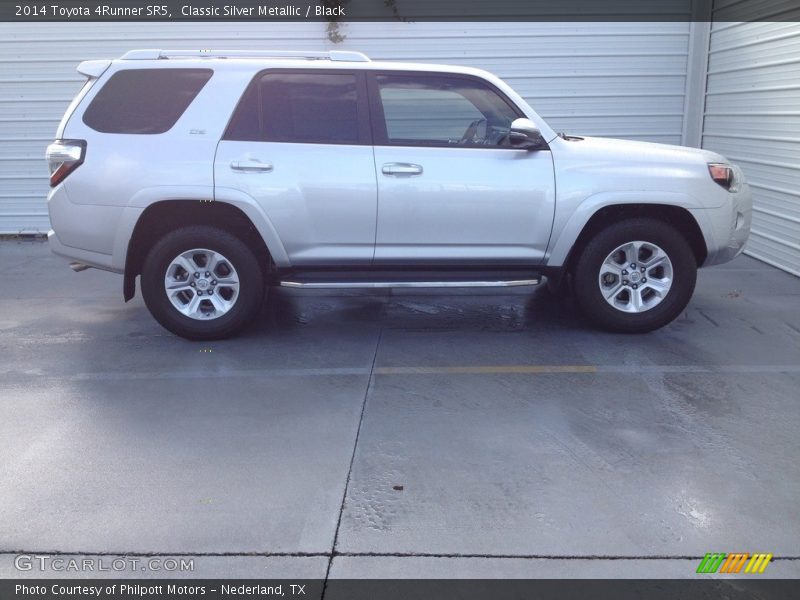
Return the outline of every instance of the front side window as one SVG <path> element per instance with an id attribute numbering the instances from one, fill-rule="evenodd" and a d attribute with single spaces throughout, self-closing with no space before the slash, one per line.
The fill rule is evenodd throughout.
<path id="1" fill-rule="evenodd" d="M 229 140 L 309 143 L 354 144 L 359 143 L 359 127 L 356 76 L 352 74 L 304 73 L 291 73 L 269 72 L 256 78 L 245 93 L 225 136 Z"/>
<path id="2" fill-rule="evenodd" d="M 399 145 L 496 147 L 504 145 L 512 121 L 522 115 L 502 97 L 487 85 L 470 78 L 421 74 L 417 75 L 380 75 L 376 77 L 378 92 L 384 117 L 385 133 L 384 143 Z"/>
<path id="3" fill-rule="evenodd" d="M 94 98 L 83 115 L 83 120 L 86 125 L 97 131 L 104 133 L 143 134 L 161 134 L 172 128 L 213 74 L 212 69 L 128 69 L 113 74 Z"/>

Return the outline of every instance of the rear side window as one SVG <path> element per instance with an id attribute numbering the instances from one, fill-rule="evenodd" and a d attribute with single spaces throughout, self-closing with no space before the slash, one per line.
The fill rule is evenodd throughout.
<path id="1" fill-rule="evenodd" d="M 229 140 L 308 143 L 359 144 L 358 84 L 355 74 L 339 73 L 289 73 L 269 72 L 256 78 L 245 93 L 225 136 Z"/>
<path id="2" fill-rule="evenodd" d="M 117 72 L 110 78 L 94 98 L 83 115 L 83 120 L 86 125 L 99 132 L 129 134 L 159 134 L 168 131 L 178 120 L 213 74 L 212 69 L 131 69 Z"/>

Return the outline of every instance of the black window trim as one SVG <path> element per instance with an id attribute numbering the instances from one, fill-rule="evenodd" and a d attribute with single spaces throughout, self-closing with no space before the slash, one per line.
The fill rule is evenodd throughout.
<path id="1" fill-rule="evenodd" d="M 365 72 L 357 69 L 293 68 L 272 67 L 262 70 L 255 74 L 246 87 L 239 100 L 227 123 L 221 141 L 243 141 L 255 143 L 293 144 L 339 145 L 350 146 L 373 146 L 370 113 Z M 283 141 L 255 140 L 239 140 L 230 135 L 231 126 L 243 108 L 244 100 L 253 88 L 258 85 L 258 81 L 265 75 L 276 72 L 283 74 L 335 74 L 355 76 L 357 93 L 356 102 L 358 129 L 358 138 L 357 142 L 315 141 Z M 259 113 L 259 122 L 263 132 L 262 118 Z"/>
<path id="2" fill-rule="evenodd" d="M 111 74 L 107 80 L 99 87 L 97 93 L 92 96 L 89 100 L 86 107 L 81 116 L 82 123 L 94 131 L 106 135 L 139 135 L 143 136 L 162 135 L 169 132 L 174 129 L 211 80 L 215 73 L 214 69 L 206 67 L 169 67 L 161 69 L 153 69 L 134 67 L 119 69 Z M 104 131 L 97 129 L 92 125 L 86 121 L 87 115 L 93 104 L 106 86 L 116 75 L 131 71 L 179 71 L 184 72 L 191 71 L 209 73 L 209 77 L 203 83 L 175 121 L 167 129 L 151 132 Z M 93 80 L 87 80 L 87 84 Z M 80 93 L 84 92 L 82 88 Z"/>
<path id="3" fill-rule="evenodd" d="M 528 118 L 518 106 L 501 90 L 489 81 L 478 76 L 461 73 L 449 73 L 445 71 L 382 70 L 369 70 L 367 79 L 374 146 L 444 148 L 466 150 L 499 150 L 528 151 L 508 146 L 456 145 L 443 142 L 395 142 L 389 141 L 377 77 L 382 76 L 410 76 L 420 78 L 439 78 L 462 79 L 482 85 L 499 96 L 518 118 Z M 549 151 L 549 145 L 544 144 L 536 150 Z"/>

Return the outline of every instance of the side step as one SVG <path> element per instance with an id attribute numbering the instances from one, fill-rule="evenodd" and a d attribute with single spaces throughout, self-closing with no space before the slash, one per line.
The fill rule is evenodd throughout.
<path id="1" fill-rule="evenodd" d="M 366 289 L 389 288 L 456 288 L 479 287 L 513 287 L 539 285 L 541 278 L 539 274 L 528 270 L 496 271 L 399 271 L 331 271 L 286 273 L 279 281 L 280 287 L 308 289 Z"/>

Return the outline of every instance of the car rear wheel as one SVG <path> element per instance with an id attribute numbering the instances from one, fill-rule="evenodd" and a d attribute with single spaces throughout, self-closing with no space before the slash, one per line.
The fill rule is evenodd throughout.
<path id="1" fill-rule="evenodd" d="M 209 340 L 225 338 L 236 333 L 255 317 L 263 301 L 264 289 L 264 277 L 255 255 L 245 243 L 227 231 L 208 226 L 192 226 L 176 230 L 165 235 L 154 245 L 144 261 L 142 272 L 142 292 L 146 305 L 156 320 L 169 331 L 187 339 L 198 340 Z"/>
<path id="2" fill-rule="evenodd" d="M 666 223 L 654 219 L 638 218 L 618 222 L 603 229 L 590 240 L 581 253 L 574 272 L 574 286 L 576 299 L 583 312 L 596 324 L 609 331 L 631 333 L 647 332 L 667 324 L 677 317 L 687 306 L 695 287 L 697 263 L 689 243 L 678 230 Z"/>

